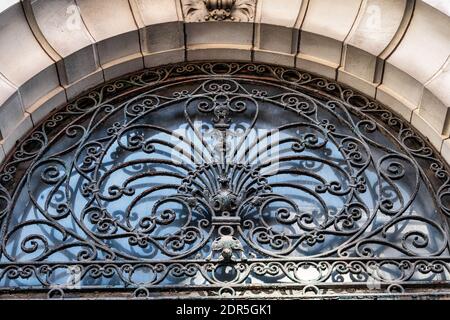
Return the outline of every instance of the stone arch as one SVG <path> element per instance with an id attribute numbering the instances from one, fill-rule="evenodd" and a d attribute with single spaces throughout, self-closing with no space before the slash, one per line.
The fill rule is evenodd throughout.
<path id="1" fill-rule="evenodd" d="M 271 63 L 294 67 L 334 79 L 355 88 L 387 105 L 425 135 L 446 160 L 450 162 L 450 128 L 448 110 L 450 106 L 450 27 L 449 6 L 446 1 L 433 0 L 237 0 L 230 14 L 218 13 L 211 15 L 203 0 L 47 0 L 33 1 L 5 0 L 0 7 L 0 158 L 0 163 L 21 137 L 53 110 L 95 85 L 136 70 L 171 63 L 199 60 L 233 60 Z M 225 5 L 234 1 L 224 1 Z"/>

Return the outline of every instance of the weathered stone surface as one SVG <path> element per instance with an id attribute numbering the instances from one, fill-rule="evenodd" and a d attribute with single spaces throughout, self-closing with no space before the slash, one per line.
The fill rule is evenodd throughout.
<path id="1" fill-rule="evenodd" d="M 436 72 L 444 65 L 450 54 L 450 20 L 448 16 L 421 2 L 417 1 L 413 17 L 411 21 L 408 29 L 401 42 L 388 60 L 388 62 L 409 75 L 421 83 L 424 84 L 431 79 Z"/>
<path id="2" fill-rule="evenodd" d="M 121 65 L 120 69 L 125 72 L 121 74 L 132 72 L 143 68 L 143 62 L 141 52 L 137 27 L 128 0 L 76 0 L 80 10 L 81 16 L 89 32 L 92 36 L 97 44 L 98 55 L 101 66 L 105 69 L 105 80 L 120 76 L 120 72 L 110 70 L 106 70 Z M 103 14 L 99 20 L 99 12 Z M 136 59 L 139 54 L 141 61 Z"/>
<path id="3" fill-rule="evenodd" d="M 420 115 L 416 109 L 412 115 L 411 124 L 428 139 L 433 146 L 439 151 L 441 150 L 442 144 L 444 140 L 448 138 L 448 135 L 443 135 L 436 131 L 434 127 L 424 119 Z"/>
<path id="4" fill-rule="evenodd" d="M 310 0 L 308 6 L 307 12 L 301 28 L 300 43 L 300 51 L 297 60 L 297 66 L 322 75 L 336 77 L 336 69 L 340 66 L 342 50 L 342 44 L 349 33 L 356 18 L 361 4 L 361 0 L 336 1 L 330 0 Z"/>
<path id="5" fill-rule="evenodd" d="M 0 129 L 1 135 L 4 139 L 10 135 L 14 130 L 16 125 L 24 116 L 24 112 L 23 105 L 16 87 L 15 87 L 0 75 Z"/>
<path id="6" fill-rule="evenodd" d="M 162 64 L 174 63 L 184 61 L 185 57 L 185 50 L 183 21 L 183 17 L 180 2 L 176 0 L 146 1 L 147 0 L 131 0 L 131 5 L 140 33 L 142 53 L 143 53 L 145 66 L 150 67 Z"/>
<path id="7" fill-rule="evenodd" d="M 0 143 L 0 164 L 3 162 L 6 156 L 2 146 Z"/>
<path id="8" fill-rule="evenodd" d="M 419 107 L 423 92 L 423 85 L 414 78 L 396 67 L 389 63 L 385 63 L 384 74 L 382 86 L 388 88 L 397 95 L 408 101 L 410 104 Z"/>
<path id="9" fill-rule="evenodd" d="M 441 150 L 441 154 L 446 162 L 449 163 L 450 163 L 450 139 L 446 139 L 445 141 L 444 139 Z"/>
<path id="10" fill-rule="evenodd" d="M 350 33 L 346 42 L 349 45 L 367 52 L 374 56 L 379 56 L 392 41 L 399 28 L 403 18 L 408 0 L 367 0 L 362 3 L 358 17 Z"/>
<path id="11" fill-rule="evenodd" d="M 450 132 L 449 124 L 447 123 L 449 108 L 446 106 L 435 96 L 427 89 L 425 89 L 423 95 L 420 106 L 418 110 L 419 114 L 439 133 L 447 136 Z"/>
<path id="12" fill-rule="evenodd" d="M 389 88 L 381 85 L 377 88 L 376 95 L 376 99 L 378 100 L 391 109 L 396 113 L 408 121 L 411 121 L 412 112 L 418 108 L 418 107 L 407 100 L 402 96 L 398 95 L 397 93 L 393 91 Z"/>
<path id="13" fill-rule="evenodd" d="M 448 107 L 450 107 L 450 54 L 446 63 L 425 86 L 429 90 Z"/>
<path id="14" fill-rule="evenodd" d="M 14 129 L 12 130 L 8 136 L 4 137 L 0 144 L 4 150 L 5 154 L 9 154 L 15 146 L 20 139 L 33 128 L 33 126 L 30 115 L 25 114 L 23 118 L 19 121 L 15 123 Z"/>
<path id="15" fill-rule="evenodd" d="M 10 6 L 0 14 L 0 71 L 20 92 L 24 105 L 28 106 L 32 104 L 44 95 L 54 89 L 59 83 L 58 77 L 54 63 L 42 48 L 36 40 L 27 22 L 20 3 L 17 3 Z"/>
<path id="16" fill-rule="evenodd" d="M 307 1 L 299 0 L 283 0 L 279 1 L 273 0 L 269 0 L 258 3 L 255 29 L 254 52 L 254 60 L 269 63 L 278 63 L 282 65 L 291 66 L 295 66 L 295 56 L 298 50 L 299 32 L 300 25 L 303 20 L 306 11 Z"/>
<path id="17" fill-rule="evenodd" d="M 217 60 L 221 59 L 236 60 L 251 60 L 251 54 L 253 35 L 253 23 L 214 22 L 190 23 L 185 26 L 186 35 L 187 57 L 188 60 Z"/>
<path id="18" fill-rule="evenodd" d="M 59 55 L 58 66 L 61 81 L 63 85 L 68 86 L 92 73 L 97 72 L 100 66 L 95 41 L 90 34 L 85 25 L 81 15 L 80 9 L 74 0 L 40 0 L 31 2 L 32 13 L 34 16 L 38 27 L 49 44 L 56 52 Z"/>
<path id="19" fill-rule="evenodd" d="M 62 87 L 59 87 L 54 90 L 43 97 L 39 100 L 33 105 L 27 108 L 27 112 L 31 115 L 31 119 L 34 125 L 36 125 L 41 121 L 49 114 L 57 108 L 67 102 L 66 93 Z"/>

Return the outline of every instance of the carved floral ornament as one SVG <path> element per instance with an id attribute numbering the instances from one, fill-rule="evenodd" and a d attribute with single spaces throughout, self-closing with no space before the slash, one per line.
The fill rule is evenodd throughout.
<path id="1" fill-rule="evenodd" d="M 248 22 L 253 20 L 256 6 L 256 0 L 182 0 L 184 16 L 185 15 L 186 22 L 220 21 L 231 21 Z"/>

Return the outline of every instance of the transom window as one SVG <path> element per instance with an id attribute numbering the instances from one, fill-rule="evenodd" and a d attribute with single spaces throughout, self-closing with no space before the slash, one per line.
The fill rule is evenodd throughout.
<path id="1" fill-rule="evenodd" d="M 331 81 L 295 70 L 266 65 L 227 63 L 201 63 L 179 65 L 147 70 L 104 85 L 77 99 L 46 119 L 20 143 L 0 172 L 0 217 L 1 221 L 0 290 L 2 294 L 26 292 L 37 296 L 80 298 L 111 294 L 121 297 L 164 297 L 359 296 L 386 296 L 424 294 L 433 295 L 438 283 L 442 294 L 449 279 L 448 206 L 449 175 L 446 166 L 424 139 L 395 115 L 369 98 Z"/>

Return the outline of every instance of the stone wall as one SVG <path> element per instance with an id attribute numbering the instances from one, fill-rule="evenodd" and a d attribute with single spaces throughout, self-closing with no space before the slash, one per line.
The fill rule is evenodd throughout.
<path id="1" fill-rule="evenodd" d="M 199 60 L 233 60 L 271 63 L 295 67 L 340 81 L 361 91 L 387 105 L 417 128 L 442 154 L 450 163 L 450 21 L 450 3 L 434 0 L 221 0 L 92 0 L 0 0 L 0 163 L 22 136 L 53 110 L 87 89 L 108 80 L 139 69 L 170 63 Z"/>

